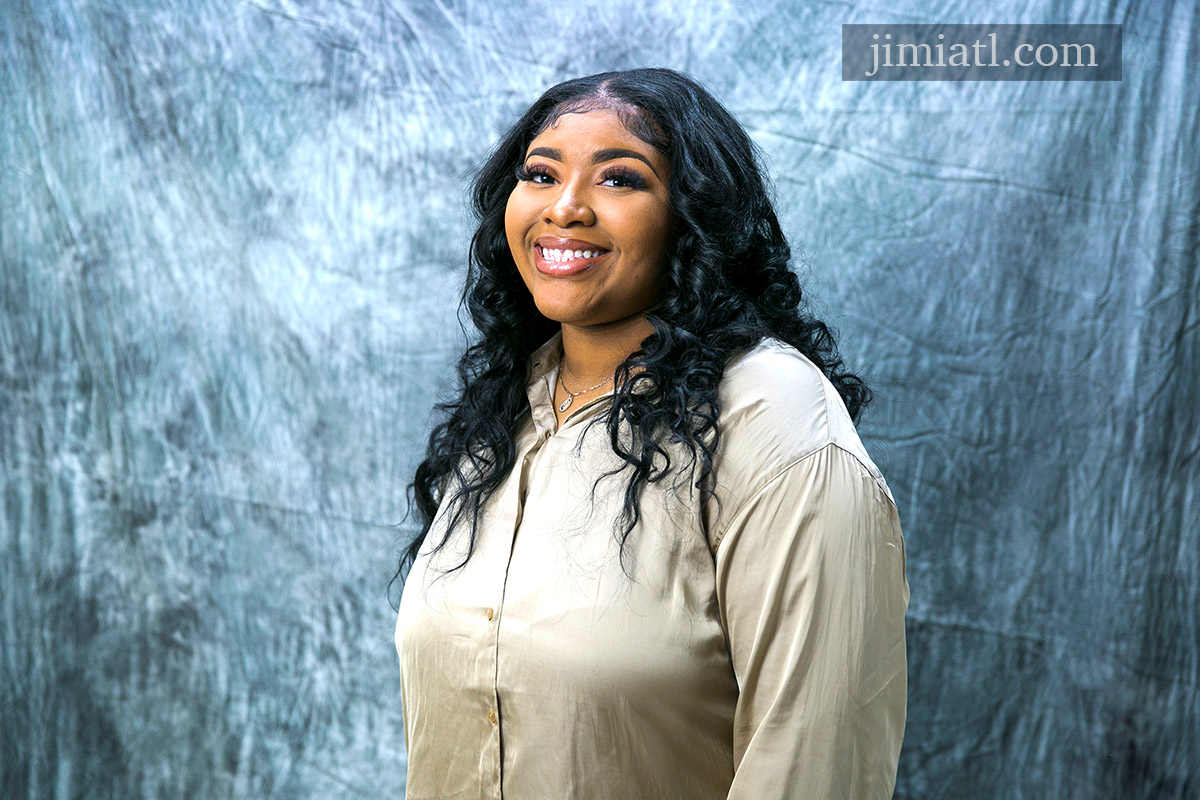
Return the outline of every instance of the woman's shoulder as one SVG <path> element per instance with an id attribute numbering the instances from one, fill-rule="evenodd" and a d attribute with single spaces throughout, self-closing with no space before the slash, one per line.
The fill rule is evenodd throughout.
<path id="1" fill-rule="evenodd" d="M 880 473 L 867 454 L 851 418 L 837 390 L 821 370 L 805 355 L 789 344 L 773 337 L 765 337 L 755 346 L 734 357 L 727 363 L 719 392 L 719 426 L 722 434 L 717 457 L 726 462 L 725 473 L 744 472 L 749 475 L 768 478 L 800 460 L 832 444 L 852 454 L 872 476 L 881 479 Z"/>

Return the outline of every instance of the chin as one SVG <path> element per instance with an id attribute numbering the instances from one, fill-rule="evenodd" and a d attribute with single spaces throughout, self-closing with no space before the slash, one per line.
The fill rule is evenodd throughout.
<path id="1" fill-rule="evenodd" d="M 581 326 L 589 324 L 587 320 L 582 318 L 578 315 L 570 312 L 552 308 L 544 309 L 539 308 L 540 313 L 549 320 L 556 323 L 577 326 Z"/>
<path id="2" fill-rule="evenodd" d="M 535 298 L 535 306 L 542 315 L 552 321 L 565 324 L 584 324 L 580 321 L 587 316 L 587 311 L 568 304 L 545 300 L 539 301 Z"/>

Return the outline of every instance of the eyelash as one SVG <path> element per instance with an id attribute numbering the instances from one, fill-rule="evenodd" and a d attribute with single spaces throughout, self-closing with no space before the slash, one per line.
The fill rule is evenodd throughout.
<path id="1" fill-rule="evenodd" d="M 522 164 L 516 168 L 516 179 L 523 182 L 532 180 L 536 176 L 550 177 L 549 173 L 545 168 L 538 165 L 528 166 Z"/>
<path id="2" fill-rule="evenodd" d="M 646 189 L 646 180 L 637 172 L 626 167 L 614 166 L 606 169 L 601 175 L 602 181 L 616 180 L 623 181 L 629 188 L 638 189 Z M 530 181 L 537 177 L 554 178 L 544 166 L 535 164 L 530 166 L 522 165 L 516 169 L 516 176 L 519 181 Z"/>
<path id="3" fill-rule="evenodd" d="M 642 175 L 635 171 L 624 167 L 615 166 L 607 169 L 601 176 L 604 181 L 616 179 L 623 181 L 628 184 L 631 188 L 638 189 L 642 189 L 646 188 L 646 183 Z"/>

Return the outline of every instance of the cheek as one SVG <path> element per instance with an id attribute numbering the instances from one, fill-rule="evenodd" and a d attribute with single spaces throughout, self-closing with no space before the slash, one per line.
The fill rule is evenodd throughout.
<path id="1" fill-rule="evenodd" d="M 666 255 L 668 243 L 671 233 L 671 227 L 669 218 L 663 218 L 661 212 L 656 209 L 647 213 L 642 217 L 647 222 L 641 227 L 639 238 L 639 248 L 644 258 L 655 264 L 655 271 L 659 267 L 659 263 Z"/>
<path id="2" fill-rule="evenodd" d="M 519 194 L 519 190 L 514 190 L 507 201 L 504 220 L 506 237 L 515 258 L 524 250 L 523 245 L 524 236 L 527 226 L 524 221 Z"/>

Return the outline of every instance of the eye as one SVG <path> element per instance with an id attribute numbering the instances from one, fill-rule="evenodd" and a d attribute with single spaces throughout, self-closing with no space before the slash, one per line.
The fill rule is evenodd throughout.
<path id="1" fill-rule="evenodd" d="M 626 167 L 617 166 L 608 168 L 601 176 L 603 182 L 619 188 L 646 189 L 646 181 L 642 175 L 636 171 Z"/>
<path id="2" fill-rule="evenodd" d="M 519 181 L 526 182 L 531 182 L 537 184 L 546 184 L 552 182 L 553 178 L 545 167 L 540 165 L 535 164 L 530 166 L 522 165 L 517 168 L 516 176 Z"/>

